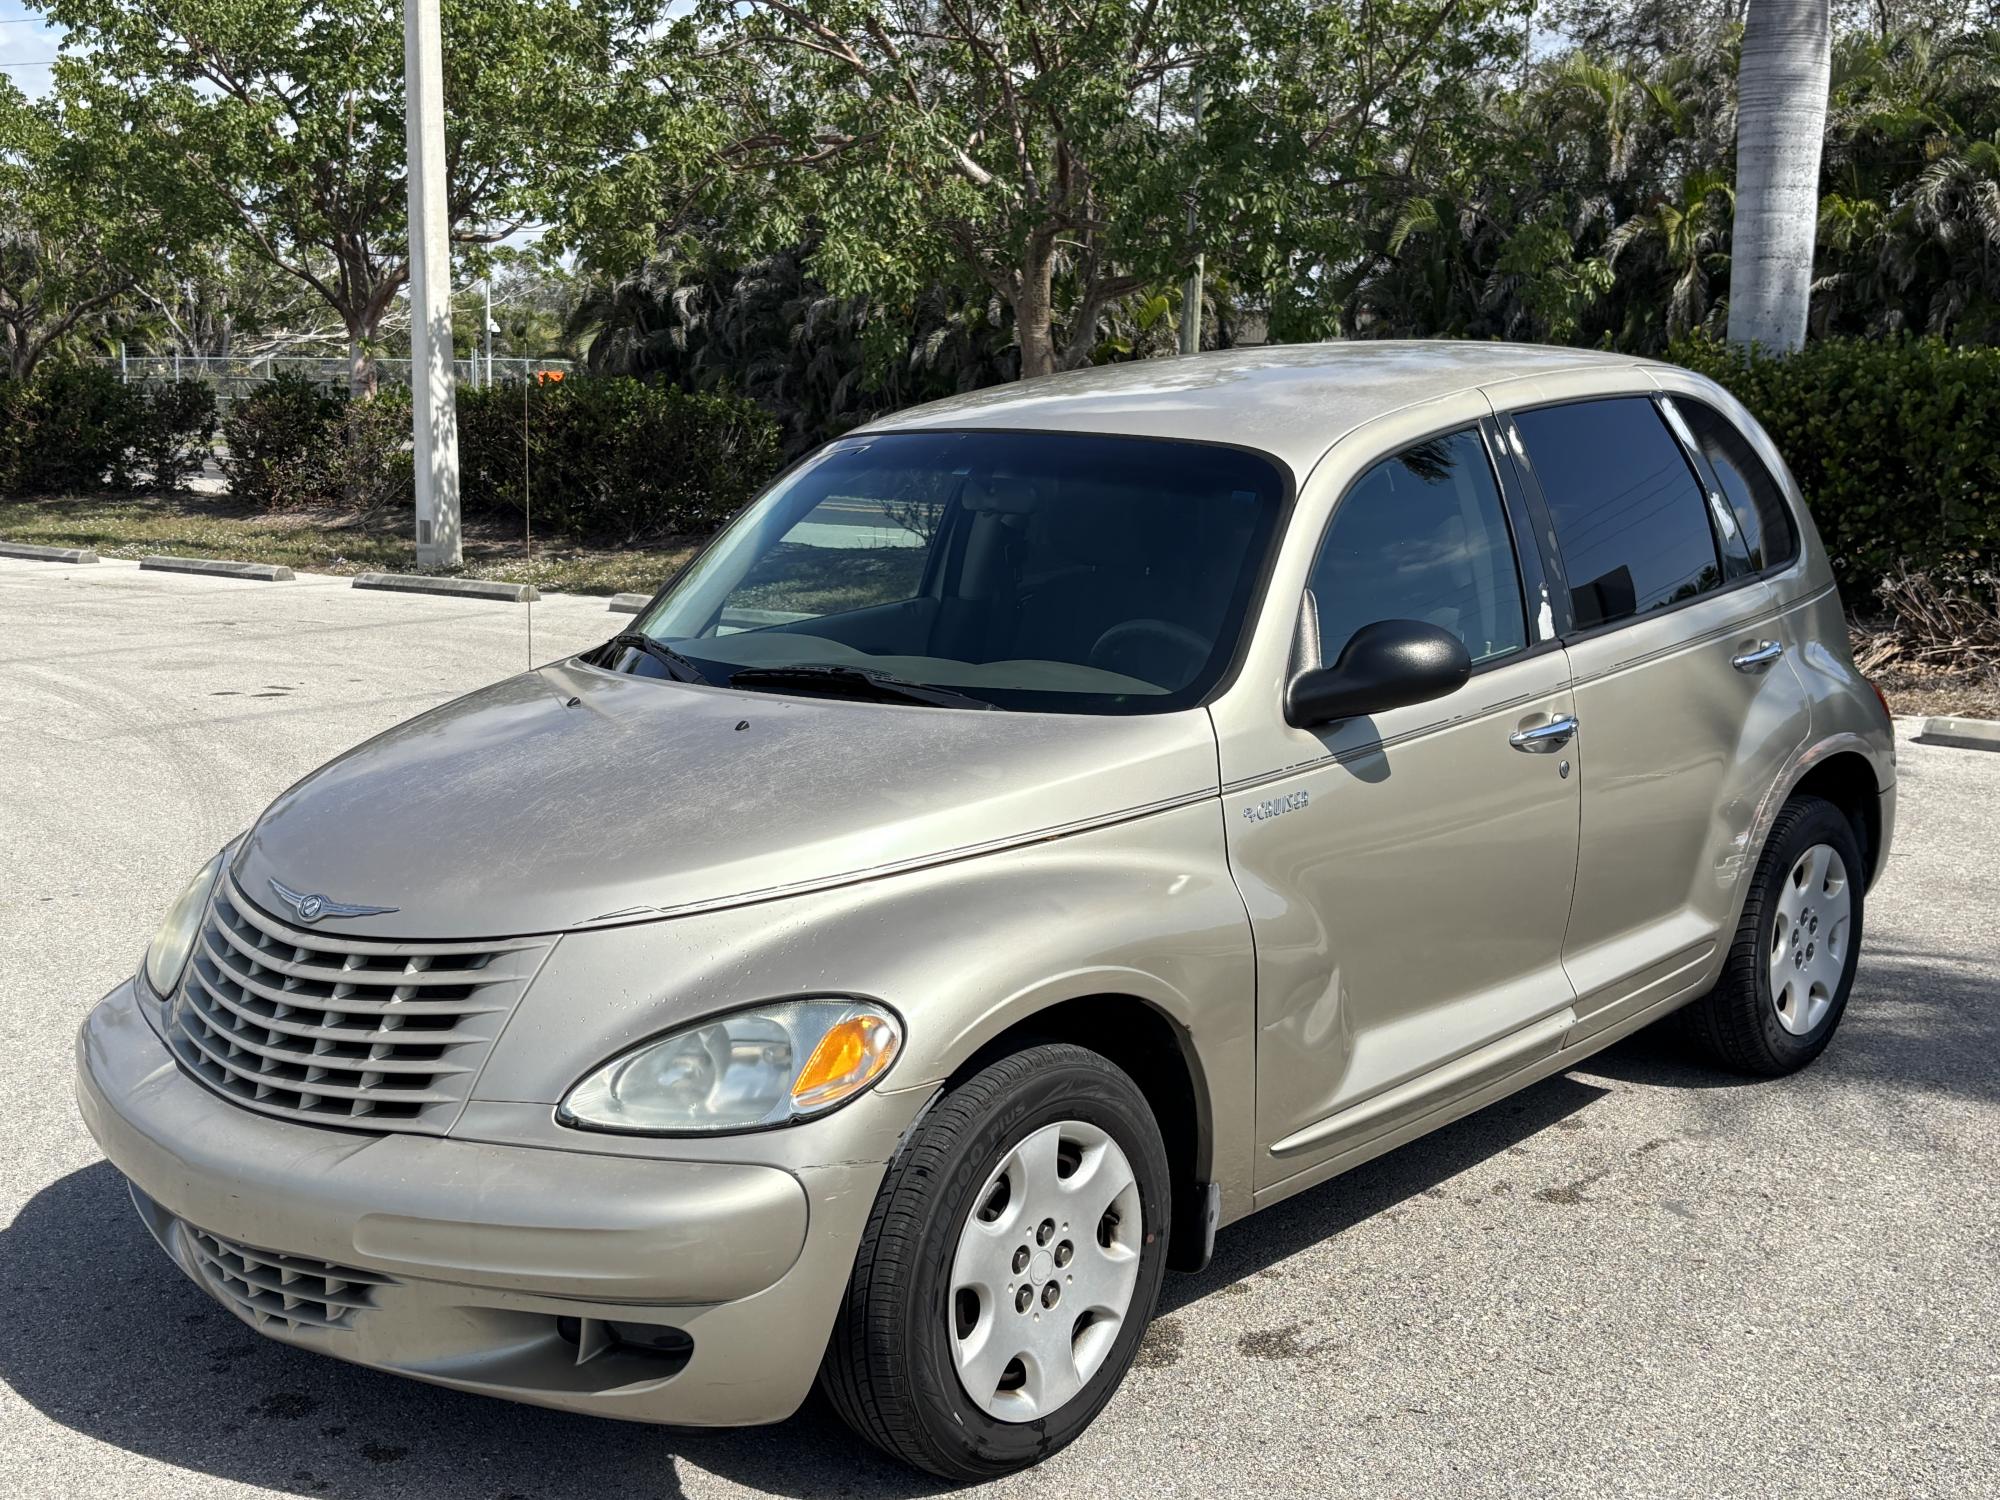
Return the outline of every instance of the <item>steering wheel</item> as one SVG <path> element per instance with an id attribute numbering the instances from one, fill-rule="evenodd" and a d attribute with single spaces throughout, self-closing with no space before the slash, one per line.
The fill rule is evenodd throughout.
<path id="1" fill-rule="evenodd" d="M 1212 652 L 1212 642 L 1189 628 L 1160 619 L 1138 618 L 1113 625 L 1098 638 L 1088 653 L 1088 665 L 1109 671 L 1115 671 L 1167 689 L 1179 688 L 1192 678 Z"/>

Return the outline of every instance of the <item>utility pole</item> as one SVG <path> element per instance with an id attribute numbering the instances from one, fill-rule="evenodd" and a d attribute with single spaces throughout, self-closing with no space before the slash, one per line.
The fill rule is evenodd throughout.
<path id="1" fill-rule="evenodd" d="M 417 560 L 419 567 L 458 568 L 462 562 L 450 285 L 451 268 L 442 97 L 440 0 L 405 0 L 405 86 L 411 321 L 411 363 Z"/>
<path id="2" fill-rule="evenodd" d="M 1200 349 L 1205 258 L 1197 245 L 1194 254 L 1193 268 L 1185 286 L 1180 332 L 1180 352 L 1184 355 L 1197 354 Z M 1195 246 L 1198 229 L 1198 213 L 1193 183 L 1190 187 L 1187 221 L 1187 231 L 1190 244 Z M 1193 90 L 1192 113 L 1194 131 L 1198 139 L 1203 103 L 1202 86 L 1196 83 Z"/>
<path id="3" fill-rule="evenodd" d="M 483 278 L 484 298 L 483 325 L 484 355 L 483 386 L 489 389 L 493 383 L 493 368 L 492 335 L 495 327 L 492 315 L 491 280 L 490 272 Z"/>

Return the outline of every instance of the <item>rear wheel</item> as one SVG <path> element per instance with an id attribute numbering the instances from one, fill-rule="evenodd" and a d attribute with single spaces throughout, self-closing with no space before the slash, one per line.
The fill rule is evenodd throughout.
<path id="1" fill-rule="evenodd" d="M 1109 1060 L 1078 1046 L 1047 1043 L 998 1061 L 947 1093 L 905 1141 L 878 1195 L 821 1374 L 821 1384 L 846 1422 L 891 1455 L 948 1480 L 984 1480 L 1028 1466 L 1071 1442 L 1101 1410 L 1128 1371 L 1162 1283 L 1169 1211 L 1168 1165 L 1158 1126 L 1136 1084 Z"/>
<path id="2" fill-rule="evenodd" d="M 1863 856 L 1851 824 L 1835 805 L 1808 795 L 1790 801 L 1779 814 L 1760 860 L 1724 972 L 1711 992 L 1684 1012 L 1688 1031 L 1718 1062 L 1738 1072 L 1777 1077 L 1806 1065 L 1828 1045 L 1844 1011 L 1854 976 L 1863 926 Z"/>

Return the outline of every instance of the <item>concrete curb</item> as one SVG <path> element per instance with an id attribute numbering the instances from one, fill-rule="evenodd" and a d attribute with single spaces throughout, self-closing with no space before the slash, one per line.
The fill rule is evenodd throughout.
<path id="1" fill-rule="evenodd" d="M 0 542 L 0 556 L 28 560 L 77 564 L 95 564 L 100 560 L 94 550 L 79 548 L 66 548 L 6 542 Z"/>
<path id="2" fill-rule="evenodd" d="M 1944 717 L 1933 717 L 1926 719 L 1916 742 L 1958 748 L 1992 751 L 2000 751 L 2000 721 Z"/>
<path id="3" fill-rule="evenodd" d="M 366 573 L 353 577 L 352 586 L 359 589 L 420 593 L 494 600 L 519 603 L 538 600 L 542 597 L 535 586 L 485 580 L 429 577 L 414 575 Z"/>
<path id="4" fill-rule="evenodd" d="M 608 611 L 626 614 L 636 614 L 650 602 L 652 596 L 648 594 L 634 593 L 619 593 L 612 595 L 608 602 Z"/>
<path id="5" fill-rule="evenodd" d="M 161 571 L 236 578 L 257 581 L 291 581 L 295 576 L 288 566 L 234 561 L 163 556 L 141 558 L 140 570 Z"/>

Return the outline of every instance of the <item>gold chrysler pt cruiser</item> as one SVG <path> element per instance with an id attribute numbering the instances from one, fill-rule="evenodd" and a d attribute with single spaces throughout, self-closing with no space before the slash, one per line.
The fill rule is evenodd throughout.
<path id="1" fill-rule="evenodd" d="M 1386 342 L 1228 352 L 1033 381 L 913 410 L 832 443 L 776 481 L 614 640 L 447 704 L 361 745 L 296 784 L 193 879 L 129 980 L 94 1009 L 78 1039 L 81 1111 L 163 1249 L 207 1293 L 273 1339 L 453 1387 L 605 1416 L 684 1424 L 768 1423 L 793 1413 L 816 1381 L 862 1436 L 937 1476 L 977 1479 L 1028 1465 L 1078 1436 L 1128 1372 L 1168 1268 L 1200 1266 L 1219 1228 L 1549 1075 L 1672 1011 L 1724 1068 L 1775 1076 L 1810 1063 L 1841 1021 L 1894 815 L 1889 715 L 1851 662 L 1836 586 L 1807 510 L 1768 436 L 1715 384 L 1663 364 L 1549 348 Z"/>

